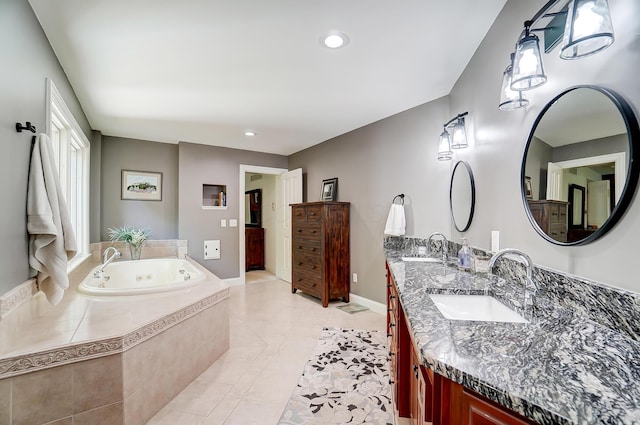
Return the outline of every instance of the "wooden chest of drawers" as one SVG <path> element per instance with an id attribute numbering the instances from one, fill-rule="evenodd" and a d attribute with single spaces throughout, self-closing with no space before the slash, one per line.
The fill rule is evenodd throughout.
<path id="1" fill-rule="evenodd" d="M 567 222 L 567 213 L 568 203 L 563 201 L 547 200 L 541 200 L 537 201 L 529 200 L 528 203 L 533 217 L 542 231 L 549 236 L 554 239 L 561 242 L 567 242 L 568 225 Z"/>
<path id="2" fill-rule="evenodd" d="M 327 201 L 296 204 L 292 204 L 292 294 L 299 289 L 308 294 L 320 298 L 324 307 L 328 307 L 329 299 L 342 298 L 345 302 L 349 301 L 350 282 L 349 203 L 345 202 L 333 202 Z"/>

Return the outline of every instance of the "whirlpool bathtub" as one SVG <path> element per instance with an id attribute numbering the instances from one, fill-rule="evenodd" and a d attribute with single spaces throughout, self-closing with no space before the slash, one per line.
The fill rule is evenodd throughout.
<path id="1" fill-rule="evenodd" d="M 205 279 L 205 273 L 186 260 L 176 259 L 147 259 L 141 260 L 115 262 L 107 265 L 101 274 L 99 270 L 100 266 L 95 267 L 77 287 L 80 292 L 90 295 L 134 295 L 164 292 L 182 289 L 195 285 Z"/>

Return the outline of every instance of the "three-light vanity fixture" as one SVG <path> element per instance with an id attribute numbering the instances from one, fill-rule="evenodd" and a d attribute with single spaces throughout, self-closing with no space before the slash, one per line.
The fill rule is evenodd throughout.
<path id="1" fill-rule="evenodd" d="M 611 45 L 614 40 L 613 28 L 607 0 L 550 0 L 531 20 L 525 21 L 523 30 L 518 39 L 515 52 L 511 54 L 511 60 L 504 72 L 499 106 L 500 110 L 514 110 L 528 105 L 529 101 L 523 98 L 523 91 L 529 90 L 544 84 L 547 80 L 542 61 L 540 49 L 540 39 L 533 32 L 544 31 L 546 54 L 553 49 L 562 36 L 560 58 L 569 60 L 582 58 L 601 51 Z M 551 18 L 547 27 L 537 29 L 531 27 L 544 18 Z"/>
<path id="2" fill-rule="evenodd" d="M 446 123 L 444 125 L 443 131 L 440 136 L 438 151 L 438 160 L 443 161 L 452 159 L 453 153 L 452 149 L 458 149 L 467 148 L 468 144 L 466 136 L 465 123 L 465 117 L 469 112 L 464 112 L 451 119 Z M 452 131 L 452 136 L 449 132 L 448 129 Z"/>

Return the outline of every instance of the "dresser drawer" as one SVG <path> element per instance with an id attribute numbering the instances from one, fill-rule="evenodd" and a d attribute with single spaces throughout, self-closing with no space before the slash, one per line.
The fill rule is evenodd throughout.
<path id="1" fill-rule="evenodd" d="M 320 254 L 320 240 L 311 240 L 298 238 L 294 238 L 293 243 L 293 248 L 292 253 L 294 257 L 299 254 L 309 256 L 316 256 Z"/>
<path id="2" fill-rule="evenodd" d="M 549 219 L 549 225 L 558 224 L 567 224 L 567 209 L 566 205 L 552 205 L 549 209 L 550 214 Z"/>
<path id="3" fill-rule="evenodd" d="M 320 223 L 313 223 L 305 222 L 304 224 L 300 224 L 295 226 L 292 232 L 295 237 L 310 239 L 315 239 L 319 238 L 320 232 Z"/>
<path id="4" fill-rule="evenodd" d="M 311 206 L 306 208 L 298 207 L 293 207 L 292 215 L 292 219 L 293 223 L 303 223 L 307 222 L 312 223 L 320 223 L 322 214 L 322 208 L 319 206 Z"/>
<path id="5" fill-rule="evenodd" d="M 554 224 L 550 225 L 549 232 L 549 236 L 554 239 L 561 242 L 567 242 L 567 226 L 563 223 L 561 224 Z"/>
<path id="6" fill-rule="evenodd" d="M 321 276 L 321 261 L 319 256 L 296 255 L 293 259 L 293 262 L 297 270 L 303 273 L 316 275 Z"/>
<path id="7" fill-rule="evenodd" d="M 321 296 L 322 289 L 321 280 L 320 276 L 315 276 L 304 273 L 300 271 L 295 271 L 292 276 L 292 284 L 294 288 L 299 289 L 311 295 L 317 296 Z"/>

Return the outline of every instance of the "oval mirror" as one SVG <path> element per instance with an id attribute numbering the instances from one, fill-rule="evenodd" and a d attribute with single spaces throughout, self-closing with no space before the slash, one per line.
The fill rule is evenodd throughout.
<path id="1" fill-rule="evenodd" d="M 475 186 L 473 174 L 470 165 L 463 161 L 458 161 L 454 167 L 451 178 L 450 187 L 450 209 L 453 222 L 456 229 L 460 232 L 465 232 L 470 226 L 473 217 L 475 205 Z"/>
<path id="2" fill-rule="evenodd" d="M 530 221 L 538 233 L 550 242 L 560 245 L 579 245 L 591 242 L 605 234 L 620 218 L 633 197 L 638 179 L 638 144 L 640 140 L 640 132 L 635 114 L 629 104 L 614 91 L 595 86 L 577 86 L 564 91 L 545 106 L 535 121 L 526 146 L 521 171 L 522 198 Z"/>

